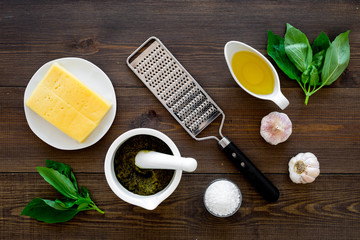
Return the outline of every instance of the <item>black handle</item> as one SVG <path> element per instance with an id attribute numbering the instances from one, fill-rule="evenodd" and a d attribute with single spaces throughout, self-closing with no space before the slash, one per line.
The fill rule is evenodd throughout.
<path id="1" fill-rule="evenodd" d="M 235 144 L 226 138 L 222 138 L 219 143 L 220 147 L 224 152 L 240 170 L 255 188 L 263 197 L 263 198 L 269 202 L 274 202 L 278 199 L 280 194 L 278 189 L 269 181 L 251 161 L 243 154 Z"/>

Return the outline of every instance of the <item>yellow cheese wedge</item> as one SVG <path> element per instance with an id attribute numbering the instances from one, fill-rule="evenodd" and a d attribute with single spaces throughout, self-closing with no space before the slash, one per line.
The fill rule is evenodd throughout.
<path id="1" fill-rule="evenodd" d="M 28 99 L 26 105 L 46 120 L 62 131 L 66 134 L 79 142 L 83 142 L 91 133 L 95 129 L 111 107 L 111 103 L 89 88 L 77 78 L 57 63 L 54 63 Z"/>
<path id="2" fill-rule="evenodd" d="M 94 122 L 98 124 L 106 114 L 110 108 L 111 103 L 104 99 L 98 94 L 89 88 L 77 78 L 60 65 L 55 62 L 44 78 L 40 83 L 48 88 L 65 101 L 85 116 Z"/>
<path id="3" fill-rule="evenodd" d="M 51 123 L 69 136 L 78 141 L 83 142 L 97 126 L 96 124 L 81 114 L 74 108 L 68 104 L 44 86 L 39 84 L 27 101 L 26 104 L 35 112 L 46 120 Z"/>

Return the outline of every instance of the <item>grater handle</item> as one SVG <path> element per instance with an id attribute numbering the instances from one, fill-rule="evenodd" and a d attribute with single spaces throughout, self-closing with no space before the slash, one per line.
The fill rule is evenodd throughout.
<path id="1" fill-rule="evenodd" d="M 263 198 L 269 202 L 274 202 L 278 200 L 280 194 L 279 191 L 260 171 L 240 150 L 236 145 L 225 137 L 219 141 L 220 147 L 223 151 L 232 161 L 240 170 L 250 182 L 263 197 Z"/>

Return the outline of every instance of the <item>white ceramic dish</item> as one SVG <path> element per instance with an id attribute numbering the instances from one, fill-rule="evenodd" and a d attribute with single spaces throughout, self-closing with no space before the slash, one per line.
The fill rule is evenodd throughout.
<path id="1" fill-rule="evenodd" d="M 227 64 L 230 72 L 231 72 L 232 76 L 237 84 L 245 91 L 249 94 L 255 97 L 266 100 L 270 100 L 279 106 L 282 110 L 286 108 L 289 104 L 289 102 L 282 93 L 280 89 L 280 81 L 277 73 L 275 69 L 272 64 L 268 60 L 268 59 L 255 49 L 248 45 L 241 42 L 235 41 L 229 41 L 224 48 L 224 53 Z M 246 51 L 251 52 L 257 55 L 263 59 L 270 67 L 274 75 L 275 83 L 274 89 L 272 93 L 267 95 L 255 94 L 246 89 L 237 79 L 234 73 L 231 65 L 232 59 L 235 53 L 240 51 Z"/>
<path id="2" fill-rule="evenodd" d="M 205 207 L 209 213 L 213 215 L 214 216 L 223 218 L 232 216 L 233 215 L 238 211 L 241 205 L 242 201 L 242 195 L 241 191 L 237 185 L 233 182 L 225 178 L 220 178 L 212 181 L 207 187 L 205 191 L 203 200 Z M 222 215 L 213 211 L 212 211 L 210 206 L 208 206 L 206 198 L 207 197 L 207 193 L 209 189 L 210 186 L 219 181 L 223 181 L 231 183 L 234 187 L 238 193 L 238 198 L 239 196 L 238 203 L 234 208 L 233 208 L 231 212 L 229 212 L 226 214 Z M 215 207 L 217 208 L 221 208 L 223 211 L 224 206 L 221 204 L 223 204 L 222 200 L 216 201 L 214 203 L 214 199 L 211 200 L 213 201 L 209 201 L 210 203 L 218 205 Z M 220 199 L 223 196 L 219 196 Z M 232 195 L 229 192 L 230 196 Z M 232 197 L 234 197 L 233 194 Z M 234 200 L 236 199 L 231 199 Z"/>
<path id="3" fill-rule="evenodd" d="M 119 136 L 112 144 L 108 150 L 105 159 L 104 167 L 106 179 L 110 187 L 115 194 L 124 201 L 129 203 L 143 208 L 149 210 L 153 210 L 163 201 L 173 193 L 177 187 L 181 179 L 182 170 L 176 170 L 171 181 L 167 187 L 161 191 L 155 194 L 147 196 L 138 195 L 129 191 L 124 187 L 120 183 L 117 179 L 114 168 L 114 158 L 115 154 L 118 149 L 125 141 L 134 136 L 139 135 L 148 135 L 156 137 L 166 143 L 172 152 L 174 156 L 180 157 L 180 153 L 174 142 L 168 137 L 164 134 L 156 130 L 147 128 L 138 128 L 126 132 Z"/>
<path id="4" fill-rule="evenodd" d="M 112 83 L 106 74 L 98 67 L 89 61 L 79 58 L 59 58 L 61 59 L 56 59 L 49 62 L 40 67 L 30 80 L 26 88 L 24 96 L 24 108 L 27 121 L 32 131 L 42 140 L 46 143 L 56 148 L 64 150 L 72 150 L 81 149 L 93 145 L 104 136 L 111 126 L 114 120 L 116 112 L 116 95 Z M 27 100 L 40 81 L 41 81 L 54 62 L 57 62 L 77 77 L 90 88 L 112 103 L 112 106 L 109 111 L 102 120 L 98 126 L 83 143 L 80 143 L 68 136 L 34 112 L 25 104 Z"/>

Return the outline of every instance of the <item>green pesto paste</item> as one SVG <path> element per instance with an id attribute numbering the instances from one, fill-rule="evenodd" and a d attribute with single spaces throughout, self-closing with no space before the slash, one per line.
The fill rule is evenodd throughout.
<path id="1" fill-rule="evenodd" d="M 122 185 L 128 190 L 136 194 L 143 195 L 152 195 L 164 189 L 170 182 L 174 174 L 174 170 L 152 169 L 141 169 L 135 165 L 135 157 L 140 150 L 149 150 L 173 155 L 173 154 L 169 147 L 161 140 L 155 137 L 148 135 L 138 135 L 128 139 L 120 146 L 115 155 L 114 162 L 114 167 L 117 178 Z"/>

